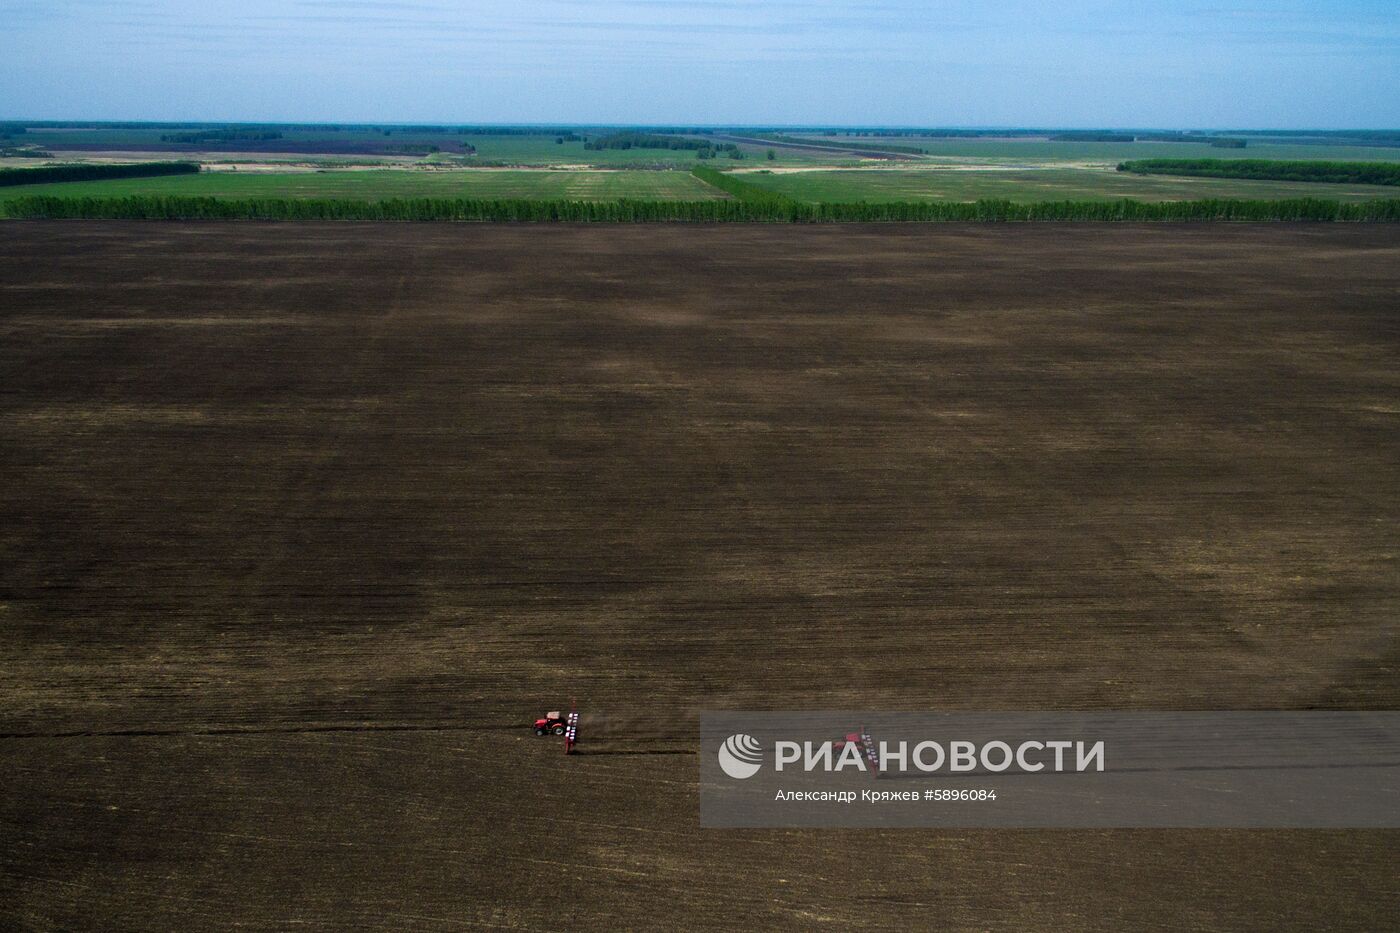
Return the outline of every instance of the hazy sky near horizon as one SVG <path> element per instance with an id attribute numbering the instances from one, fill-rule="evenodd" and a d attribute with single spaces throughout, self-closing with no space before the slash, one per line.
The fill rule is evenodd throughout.
<path id="1" fill-rule="evenodd" d="M 451 2 L 434 0 L 0 0 L 0 118 L 115 120 L 871 124 L 895 125 L 1264 128 L 1400 128 L 1400 0 L 1039 0 L 530 0 L 526 2 Z"/>

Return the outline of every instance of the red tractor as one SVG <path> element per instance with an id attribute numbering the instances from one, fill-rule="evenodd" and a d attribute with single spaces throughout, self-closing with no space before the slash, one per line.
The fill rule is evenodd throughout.
<path id="1" fill-rule="evenodd" d="M 839 755 L 848 747 L 855 747 L 866 763 L 866 768 L 873 776 L 878 778 L 880 774 L 880 762 L 875 741 L 868 731 L 862 727 L 861 731 L 846 734 L 844 738 L 831 743 L 834 752 Z"/>
<path id="2" fill-rule="evenodd" d="M 858 732 L 853 732 L 846 735 L 844 739 L 835 741 L 831 743 L 834 751 L 838 753 L 842 751 L 847 745 L 855 745 L 863 749 L 862 734 Z"/>
<path id="3" fill-rule="evenodd" d="M 534 728 L 536 736 L 542 736 L 550 734 L 557 735 L 564 735 L 567 729 L 567 724 L 561 712 L 557 711 L 551 711 L 535 721 Z"/>

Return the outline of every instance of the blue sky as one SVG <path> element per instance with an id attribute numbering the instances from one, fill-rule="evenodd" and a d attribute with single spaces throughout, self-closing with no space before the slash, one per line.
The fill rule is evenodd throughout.
<path id="1" fill-rule="evenodd" d="M 1281 0 L 1277 2 L 1090 0 L 775 0 L 520 0 L 498 3 L 437 0 L 0 0 L 0 118 L 179 120 L 873 124 L 893 125 L 1262 128 L 1400 126 L 1400 0 Z"/>

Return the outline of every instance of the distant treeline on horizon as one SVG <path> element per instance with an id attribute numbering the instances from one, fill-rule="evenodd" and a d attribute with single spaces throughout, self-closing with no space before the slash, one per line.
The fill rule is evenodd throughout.
<path id="1" fill-rule="evenodd" d="M 956 138 L 1059 137 L 1127 139 L 1204 141 L 1222 137 L 1285 138 L 1292 140 L 1363 140 L 1374 145 L 1400 145 L 1400 129 L 1286 129 L 1243 129 L 1182 130 L 1154 128 L 987 127 L 783 125 L 741 124 L 688 125 L 579 123 L 531 124 L 416 124 L 374 123 L 242 122 L 31 120 L 0 118 L 0 134 L 19 135 L 30 129 L 126 130 L 261 133 L 310 132 L 373 132 L 472 135 L 532 135 L 551 136 L 576 132 L 582 129 L 603 133 L 634 132 L 674 135 L 706 135 L 719 132 L 774 133 L 803 133 L 832 136 Z"/>

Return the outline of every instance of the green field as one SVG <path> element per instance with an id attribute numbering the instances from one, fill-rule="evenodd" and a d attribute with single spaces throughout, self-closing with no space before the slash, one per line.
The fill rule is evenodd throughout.
<path id="1" fill-rule="evenodd" d="M 641 200 L 703 200 L 727 196 L 684 171 L 601 170 L 408 170 L 300 172 L 220 171 L 189 175 L 41 184 L 0 188 L 0 202 L 37 194 L 70 198 L 151 195 L 235 198 L 330 198 L 372 201 L 400 198 L 453 198 L 609 201 L 623 198 Z M 1306 197 L 1354 202 L 1395 196 L 1395 189 L 1384 186 L 1144 175 L 1092 169 L 1048 168 L 1013 170 L 868 169 L 774 173 L 743 171 L 733 177 L 805 202 L 866 202 L 1011 200 L 1019 202 L 1134 199 L 1146 202 L 1230 198 L 1263 200 Z"/>
<path id="2" fill-rule="evenodd" d="M 193 175 L 20 186 L 0 189 L 0 201 L 37 194 L 67 197 L 120 197 L 139 194 L 247 198 L 345 198 L 371 200 L 426 197 L 439 198 L 613 200 L 621 198 L 653 200 L 701 200 L 726 196 L 684 171 L 372 170 L 286 173 L 254 172 L 209 172 Z"/>
<path id="3" fill-rule="evenodd" d="M 1146 201 L 1189 200 L 1223 198 L 1254 199 L 1312 198 L 1357 201 L 1394 197 L 1395 189 L 1383 186 L 1134 175 L 1107 170 L 1049 168 L 1016 171 L 930 170 L 863 170 L 795 172 L 783 174 L 745 172 L 735 177 L 806 202 L 879 202 L 1000 199 L 1024 202 L 1131 198 Z"/>

